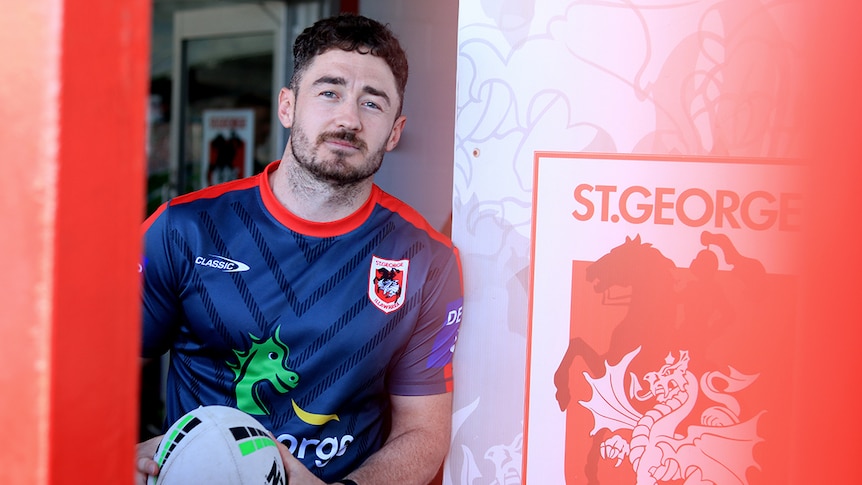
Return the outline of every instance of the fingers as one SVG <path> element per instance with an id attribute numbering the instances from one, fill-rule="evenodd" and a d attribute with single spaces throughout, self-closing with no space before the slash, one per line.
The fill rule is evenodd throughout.
<path id="1" fill-rule="evenodd" d="M 136 465 L 136 477 L 135 481 L 136 485 L 146 485 L 149 476 L 158 476 L 159 470 L 157 463 L 152 458 L 142 457 L 137 458 Z"/>
<path id="2" fill-rule="evenodd" d="M 148 476 L 156 476 L 159 472 L 159 468 L 157 463 L 153 458 L 161 440 L 162 436 L 156 436 L 137 445 L 136 454 L 136 474 L 135 481 L 136 485 L 146 485 Z"/>
<path id="3" fill-rule="evenodd" d="M 285 470 L 288 476 L 288 482 L 292 485 L 325 485 L 325 483 L 311 473 L 305 465 L 293 456 L 289 448 L 285 445 L 277 440 L 275 440 L 284 465 Z"/>
<path id="4" fill-rule="evenodd" d="M 286 470 L 288 469 L 290 464 L 292 460 L 296 460 L 291 453 L 289 448 L 285 445 L 279 441 L 277 439 L 273 438 L 276 444 Z"/>

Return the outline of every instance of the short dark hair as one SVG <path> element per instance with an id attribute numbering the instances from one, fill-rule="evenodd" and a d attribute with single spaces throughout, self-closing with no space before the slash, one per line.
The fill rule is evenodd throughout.
<path id="1" fill-rule="evenodd" d="M 337 47 L 348 52 L 357 52 L 361 54 L 371 54 L 384 60 L 390 68 L 395 78 L 400 100 L 399 111 L 403 101 L 408 75 L 408 64 L 406 55 L 399 42 L 388 26 L 363 16 L 352 14 L 342 14 L 319 20 L 305 30 L 297 37 L 293 47 L 294 61 L 294 70 L 290 83 L 290 88 L 296 90 L 301 76 L 315 57 Z"/>

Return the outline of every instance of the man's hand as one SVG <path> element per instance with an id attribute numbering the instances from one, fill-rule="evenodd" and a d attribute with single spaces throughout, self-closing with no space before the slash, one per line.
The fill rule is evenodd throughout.
<path id="1" fill-rule="evenodd" d="M 288 447 L 277 440 L 275 440 L 281 455 L 287 477 L 287 483 L 290 485 L 325 485 L 325 483 L 315 476 L 297 459 L 292 455 Z"/>
<path id="2" fill-rule="evenodd" d="M 365 462 L 350 474 L 350 478 L 362 485 L 396 484 L 403 485 L 425 485 L 431 481 L 439 469 L 449 448 L 452 416 L 452 393 L 422 396 L 391 396 L 392 410 L 392 429 L 382 448 L 367 458 Z"/>
<path id="3" fill-rule="evenodd" d="M 452 401 L 451 393 L 424 396 L 391 396 L 392 408 L 392 425 L 390 434 L 382 448 L 367 458 L 361 466 L 348 474 L 350 478 L 363 485 L 395 484 L 410 485 L 425 485 L 431 481 L 441 465 L 449 447 L 451 429 Z M 312 473 L 300 461 L 293 456 L 285 445 L 276 441 L 290 485 L 326 485 Z"/>
<path id="4" fill-rule="evenodd" d="M 158 465 L 153 458 L 161 440 L 161 435 L 152 438 L 137 445 L 136 460 L 135 485 L 146 485 L 148 477 L 158 475 L 159 471 Z"/>

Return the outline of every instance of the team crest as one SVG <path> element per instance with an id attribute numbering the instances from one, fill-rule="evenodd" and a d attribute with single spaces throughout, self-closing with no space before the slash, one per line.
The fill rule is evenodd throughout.
<path id="1" fill-rule="evenodd" d="M 406 289 L 409 260 L 400 260 L 396 261 L 379 258 L 374 256 L 371 263 L 369 278 L 369 285 L 368 296 L 372 303 L 382 311 L 389 313 L 398 309 L 403 305 L 406 295 Z"/>

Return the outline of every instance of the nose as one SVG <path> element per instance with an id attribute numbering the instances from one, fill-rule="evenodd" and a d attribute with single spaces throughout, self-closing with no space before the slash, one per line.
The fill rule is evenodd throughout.
<path id="1" fill-rule="evenodd" d="M 343 102 L 337 105 L 335 115 L 335 123 L 340 128 L 352 131 L 358 131 L 362 128 L 359 112 L 360 107 L 356 101 L 357 100 L 347 99 Z"/>

